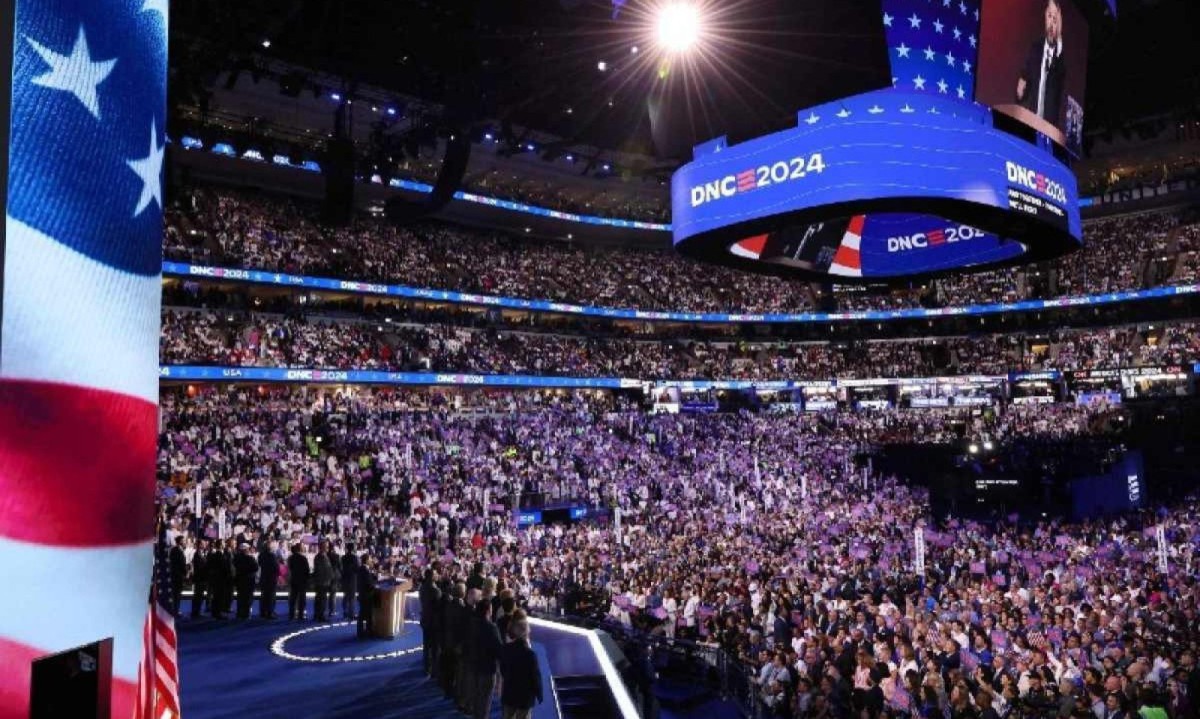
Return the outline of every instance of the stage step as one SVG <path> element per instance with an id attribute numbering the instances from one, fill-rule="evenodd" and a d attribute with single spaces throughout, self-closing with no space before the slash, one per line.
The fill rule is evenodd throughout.
<path id="1" fill-rule="evenodd" d="M 568 675 L 552 677 L 552 681 L 560 710 L 561 719 L 615 719 L 618 715 L 614 701 L 605 678 L 600 675 Z"/>

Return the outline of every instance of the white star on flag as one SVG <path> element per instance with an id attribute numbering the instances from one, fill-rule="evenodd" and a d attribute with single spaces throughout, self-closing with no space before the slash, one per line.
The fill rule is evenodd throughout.
<path id="1" fill-rule="evenodd" d="M 947 53 L 946 58 L 948 65 L 952 66 L 956 66 L 956 59 L 952 53 Z"/>
<path id="2" fill-rule="evenodd" d="M 925 59 L 928 61 L 933 61 L 935 58 L 935 52 L 931 46 L 927 46 L 927 47 L 924 51 Z"/>
<path id="3" fill-rule="evenodd" d="M 901 43 L 901 45 L 896 48 L 899 57 L 904 58 L 908 58 L 909 56 L 910 49 L 905 43 Z"/>
<path id="4" fill-rule="evenodd" d="M 127 165 L 136 173 L 143 183 L 143 188 L 133 215 L 135 217 L 141 214 L 149 205 L 152 200 L 156 202 L 161 210 L 162 206 L 162 185 L 160 179 L 165 150 L 165 144 L 161 147 L 157 145 L 155 123 L 152 119 L 148 154 L 145 158 L 127 161 Z"/>
<path id="5" fill-rule="evenodd" d="M 965 91 L 963 87 L 960 84 L 957 88 L 957 97 L 960 99 L 964 99 Z"/>
<path id="6" fill-rule="evenodd" d="M 970 44 L 972 48 L 976 47 L 977 40 L 976 36 L 972 34 L 968 38 Z"/>
<path id="7" fill-rule="evenodd" d="M 969 61 L 965 60 L 962 63 L 962 68 L 965 72 L 970 73 L 971 71 L 972 65 Z"/>
<path id="8" fill-rule="evenodd" d="M 816 116 L 815 113 L 810 113 L 810 115 L 805 121 L 807 124 L 812 125 L 816 124 L 820 120 L 819 116 Z"/>
<path id="9" fill-rule="evenodd" d="M 944 25 L 940 21 L 935 19 L 934 26 L 935 31 L 940 35 L 943 31 Z"/>
<path id="10" fill-rule="evenodd" d="M 937 84 L 940 94 L 946 94 L 948 90 L 948 83 L 946 83 L 944 79 L 940 79 Z"/>
<path id="11" fill-rule="evenodd" d="M 851 112 L 844 107 L 835 115 L 839 118 L 844 119 L 850 116 Z"/>
<path id="12" fill-rule="evenodd" d="M 886 12 L 883 15 L 883 22 L 886 27 L 892 27 L 893 17 Z"/>
<path id="13" fill-rule="evenodd" d="M 959 7 L 961 14 L 965 15 L 967 11 L 967 7 L 964 3 L 960 1 L 959 6 Z"/>
<path id="14" fill-rule="evenodd" d="M 921 19 L 914 13 L 909 19 L 910 24 L 911 28 L 915 29 L 919 29 L 921 24 Z"/>
<path id="15" fill-rule="evenodd" d="M 920 75 L 917 75 L 914 79 L 914 84 L 917 89 L 924 89 L 926 80 Z"/>
<path id="16" fill-rule="evenodd" d="M 100 119 L 100 113 L 97 88 L 109 75 L 117 61 L 113 59 L 96 62 L 91 60 L 83 26 L 81 24 L 75 44 L 69 56 L 62 55 L 49 49 L 27 36 L 26 39 L 41 58 L 50 66 L 51 70 L 31 79 L 33 84 L 51 89 L 69 92 L 75 96 L 96 119 Z"/>
<path id="17" fill-rule="evenodd" d="M 979 10 L 977 9 L 975 10 L 974 11 L 974 18 L 977 22 L 979 19 Z"/>
<path id="18" fill-rule="evenodd" d="M 943 0 L 943 7 L 949 7 L 950 5 L 951 0 Z"/>
<path id="19" fill-rule="evenodd" d="M 962 33 L 958 27 L 953 28 L 953 33 L 956 41 L 961 40 Z"/>

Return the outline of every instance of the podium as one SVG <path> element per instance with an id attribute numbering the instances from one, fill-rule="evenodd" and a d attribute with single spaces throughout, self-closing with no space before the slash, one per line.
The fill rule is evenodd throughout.
<path id="1" fill-rule="evenodd" d="M 405 605 L 407 593 L 412 589 L 412 583 L 406 580 L 382 582 L 376 586 L 376 605 L 372 614 L 369 630 L 372 636 L 378 638 L 392 639 L 405 632 Z"/>

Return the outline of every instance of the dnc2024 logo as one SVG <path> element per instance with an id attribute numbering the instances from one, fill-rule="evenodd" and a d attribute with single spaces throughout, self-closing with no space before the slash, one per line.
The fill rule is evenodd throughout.
<path id="1" fill-rule="evenodd" d="M 1011 161 L 1006 161 L 1006 171 L 1008 182 L 1014 184 L 1022 186 L 1046 198 L 1062 204 L 1067 203 L 1066 191 L 1063 185 L 1048 178 L 1045 174 L 1026 168 Z"/>
<path id="2" fill-rule="evenodd" d="M 689 191 L 691 207 L 697 207 L 718 200 L 731 197 L 771 186 L 799 180 L 810 174 L 821 174 L 825 168 L 825 162 L 821 153 L 815 153 L 806 157 L 798 157 L 752 168 L 715 180 L 691 187 Z"/>

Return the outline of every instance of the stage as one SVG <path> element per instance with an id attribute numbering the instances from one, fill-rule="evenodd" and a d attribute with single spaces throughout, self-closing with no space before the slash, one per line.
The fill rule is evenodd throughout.
<path id="1" fill-rule="evenodd" d="M 249 716 L 266 719 L 429 717 L 450 719 L 461 716 L 435 683 L 423 676 L 420 627 L 416 619 L 417 601 L 409 601 L 405 633 L 393 640 L 357 640 L 354 622 L 337 621 L 319 624 L 312 621 L 264 620 L 254 617 L 244 620 L 190 619 L 190 599 L 185 597 L 179 622 L 182 713 L 190 719 L 231 719 Z M 542 666 L 544 702 L 533 710 L 534 719 L 570 719 L 574 716 L 595 715 L 608 704 L 612 716 L 635 717 L 633 704 L 623 688 L 605 680 L 616 675 L 611 662 L 603 654 L 593 633 L 575 627 L 532 619 L 532 645 Z M 281 598 L 276 611 L 286 617 L 286 604 Z M 491 714 L 501 716 L 498 699 Z M 311 597 L 306 615 L 312 616 Z"/>

